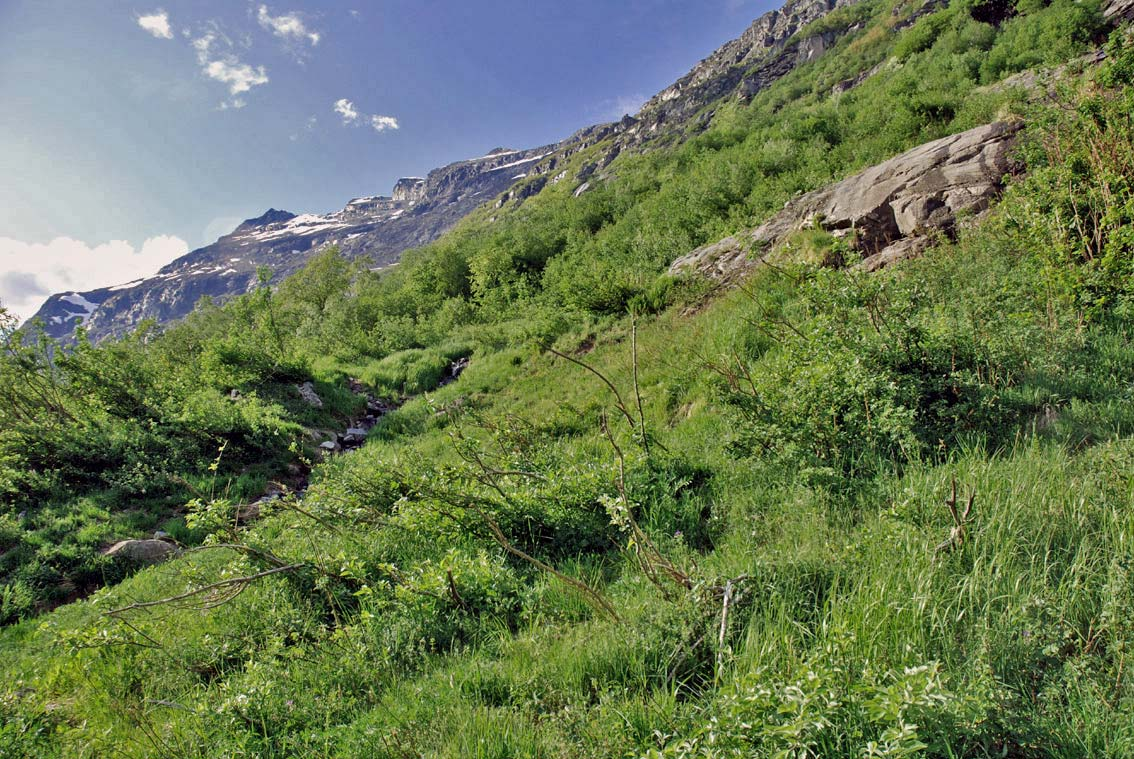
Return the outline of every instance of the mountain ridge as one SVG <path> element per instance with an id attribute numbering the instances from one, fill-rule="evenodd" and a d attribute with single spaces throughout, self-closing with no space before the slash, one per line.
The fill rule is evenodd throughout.
<path id="1" fill-rule="evenodd" d="M 570 177 L 569 161 L 578 153 L 601 143 L 609 143 L 598 158 L 580 167 L 573 176 L 575 194 L 583 194 L 619 154 L 660 138 L 672 138 L 692 118 L 706 124 L 713 112 L 701 113 L 706 106 L 730 96 L 746 99 L 798 66 L 821 55 L 845 29 L 795 39 L 810 23 L 861 0 L 794 0 L 757 18 L 738 38 L 727 43 L 694 66 L 690 72 L 649 100 L 637 114 L 617 121 L 583 127 L 558 143 L 521 151 L 499 147 L 478 158 L 460 161 L 432 170 L 427 177 L 403 177 L 396 182 L 389 197 L 380 195 L 352 199 L 339 211 L 323 215 L 270 209 L 260 216 L 245 221 L 232 232 L 165 265 L 156 275 L 117 286 L 53 294 L 27 323 L 40 322 L 49 337 L 65 342 L 72 338 L 76 327 L 82 325 L 93 342 L 126 334 L 148 318 L 162 323 L 184 318 L 204 295 L 221 300 L 256 289 L 259 269 L 268 266 L 277 282 L 300 269 L 317 250 L 334 242 L 348 258 L 370 257 L 377 268 L 392 265 L 405 250 L 432 242 L 474 209 L 496 198 L 496 207 L 520 202 Z"/>
<path id="2" fill-rule="evenodd" d="M 341 210 L 327 214 L 300 214 L 274 208 L 245 221 L 213 243 L 194 250 L 163 266 L 154 276 L 89 291 L 69 291 L 52 295 L 29 322 L 39 320 L 48 336 L 66 342 L 77 326 L 82 325 L 93 342 L 123 335 L 148 318 L 167 323 L 187 315 L 204 295 L 221 300 L 250 291 L 258 286 L 260 268 L 268 266 L 277 282 L 301 268 L 313 254 L 327 244 L 337 244 L 349 258 L 370 257 L 375 267 L 390 266 L 404 250 L 431 242 L 488 198 L 493 197 L 516 180 L 510 170 L 544 157 L 551 145 L 527 150 L 497 152 L 434 169 L 426 178 L 412 177 L 399 179 L 389 196 L 379 195 L 350 199 Z"/>

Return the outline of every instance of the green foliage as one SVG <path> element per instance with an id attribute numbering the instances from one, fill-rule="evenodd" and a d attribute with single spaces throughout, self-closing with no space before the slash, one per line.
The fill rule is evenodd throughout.
<path id="1" fill-rule="evenodd" d="M 953 23 L 956 10 L 952 6 L 945 9 L 926 15 L 919 19 L 907 30 L 900 36 L 893 49 L 893 54 L 900 60 L 908 59 L 913 54 L 922 52 L 931 48 L 936 41 L 949 27 Z"/>
<path id="2" fill-rule="evenodd" d="M 793 39 L 802 40 L 834 32 L 842 32 L 856 25 L 864 24 L 872 19 L 878 12 L 880 3 L 872 2 L 860 2 L 836 8 L 815 21 L 808 24 L 793 35 Z"/>
<path id="3" fill-rule="evenodd" d="M 994 81 L 1006 74 L 1037 66 L 1058 64 L 1082 52 L 1087 44 L 1097 40 L 1100 33 L 1105 28 L 1097 2 L 1076 2 L 1072 0 L 1055 0 L 1038 12 L 1020 16 L 1007 21 L 981 67 L 982 79 L 987 82 Z"/>
<path id="4" fill-rule="evenodd" d="M 0 701 L 0 749 L 6 756 L 42 757 L 46 759 L 53 757 L 63 757 L 64 753 L 54 738 L 60 728 L 60 722 L 58 718 L 44 712 L 37 712 L 26 708 L 19 695 L 5 695 Z"/>
<path id="5" fill-rule="evenodd" d="M 207 303 L 181 324 L 65 354 L 37 341 L 8 340 L 0 367 L 0 649 L 0 755 L 41 756 L 734 756 L 1125 757 L 1134 752 L 1134 682 L 1129 675 L 1134 595 L 1134 412 L 1126 167 L 1132 55 L 1118 38 L 1094 80 L 1030 109 L 1025 157 L 1032 171 L 982 223 L 893 270 L 865 275 L 844 243 L 818 230 L 801 230 L 781 257 L 729 295 L 663 274 L 673 257 L 763 220 L 789 198 L 917 143 L 1021 109 L 1017 94 L 976 87 L 1035 60 L 1054 64 L 1081 51 L 1098 19 L 1091 4 L 957 3 L 898 33 L 888 4 L 851 5 L 808 33 L 863 21 L 866 27 L 744 104 L 719 102 L 704 132 L 640 154 L 620 156 L 576 198 L 570 173 L 603 154 L 601 142 L 569 160 L 565 179 L 519 205 L 485 211 L 383 273 L 325 250 L 298 277 L 219 306 Z M 306 427 L 337 428 L 361 410 L 348 377 L 406 401 L 381 419 L 365 448 L 315 464 L 305 493 L 274 500 L 251 525 L 236 514 L 278 477 L 302 485 L 289 449 Z M 101 555 L 107 544 L 158 528 L 197 548 L 160 567 L 136 572 Z M 306 407 L 294 385 L 313 378 L 325 409 Z M 438 385 L 453 359 L 472 356 L 459 381 Z"/>
<path id="6" fill-rule="evenodd" d="M 1006 75 L 1034 67 L 1057 65 L 1083 52 L 1089 44 L 1097 40 L 1105 26 L 1097 3 L 1056 0 L 1050 3 L 1017 3 L 1015 10 L 1006 3 L 981 3 L 954 2 L 947 7 L 924 16 L 900 35 L 892 51 L 899 60 L 908 61 L 915 55 L 930 57 L 947 51 L 985 83 L 995 82 Z"/>
<path id="7" fill-rule="evenodd" d="M 398 398 L 434 390 L 448 374 L 453 361 L 467 356 L 471 352 L 468 345 L 452 343 L 431 349 L 410 349 L 397 352 L 358 368 L 355 372 L 356 377 L 385 397 Z"/>
<path id="8" fill-rule="evenodd" d="M 662 751 L 652 750 L 646 754 L 647 759 L 678 757 L 683 759 L 761 756 L 788 757 L 825 756 L 852 756 L 897 758 L 919 756 L 930 747 L 919 732 L 927 722 L 940 723 L 952 717 L 954 697 L 943 687 L 939 663 L 883 673 L 849 673 L 841 667 L 837 647 L 833 644 L 810 660 L 799 664 L 789 681 L 779 681 L 775 672 L 758 669 L 739 679 L 735 690 L 713 706 L 710 723 Z"/>
<path id="9" fill-rule="evenodd" d="M 1030 173 L 1006 203 L 1006 224 L 1013 231 L 1018 230 L 1037 251 L 1042 251 L 1050 287 L 1092 319 L 1130 300 L 1134 269 L 1132 226 L 1134 219 L 1134 191 L 1130 179 L 1134 164 L 1134 129 L 1130 117 L 1134 95 L 1129 78 L 1131 47 L 1118 33 L 1108 47 L 1111 58 L 1098 72 L 1098 86 L 1085 85 L 1064 93 L 1064 107 L 1045 109 L 1033 121 L 1025 151 Z"/>
<path id="10" fill-rule="evenodd" d="M 0 434 L 0 513 L 5 521 L 5 552 L 0 559 L 0 588 L 6 588 L 1 624 L 121 579 L 126 568 L 101 555 L 116 540 L 141 536 L 158 528 L 191 497 L 191 481 L 208 467 L 221 444 L 228 448 L 220 473 L 235 498 L 259 498 L 269 475 L 275 476 L 292 455 L 288 449 L 302 434 L 303 424 L 322 423 L 353 412 L 356 401 L 349 392 L 321 384 L 328 401 L 325 412 L 317 412 L 300 401 L 295 385 L 311 376 L 307 366 L 283 340 L 276 299 L 266 287 L 223 308 L 207 306 L 183 323 L 161 332 L 146 324 L 127 338 L 95 347 L 80 332 L 72 349 L 62 351 L 35 332 L 16 332 L 6 319 L 2 328 Z M 346 285 L 343 260 L 333 252 L 317 259 L 315 270 L 287 288 L 288 314 L 330 299 Z M 200 538 L 193 530 L 183 530 L 180 537 Z"/>
<path id="11" fill-rule="evenodd" d="M 1004 391 L 1016 382 L 1024 362 L 1021 335 L 1006 331 L 995 340 L 974 329 L 981 301 L 970 301 L 957 317 L 942 319 L 938 310 L 944 295 L 911 278 L 898 281 L 851 270 L 801 268 L 782 276 L 795 278 L 787 287 L 796 295 L 790 313 L 779 307 L 785 284 L 766 281 L 755 305 L 760 315 L 756 362 L 720 366 L 729 389 L 727 397 L 743 420 L 736 442 L 740 450 L 814 475 L 867 473 L 926 456 L 943 455 L 976 433 L 992 439 L 1008 419 L 1024 409 L 1009 407 Z"/>

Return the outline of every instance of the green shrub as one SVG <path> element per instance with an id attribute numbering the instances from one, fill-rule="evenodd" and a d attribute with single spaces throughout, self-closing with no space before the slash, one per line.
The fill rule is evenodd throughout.
<path id="1" fill-rule="evenodd" d="M 908 29 L 903 32 L 895 44 L 893 50 L 893 55 L 899 59 L 904 60 L 915 54 L 929 49 L 953 22 L 957 12 L 951 7 L 931 13 L 919 19 Z"/>
<path id="2" fill-rule="evenodd" d="M 1062 91 L 1063 107 L 1041 110 L 1030 126 L 1024 150 L 1029 169 L 1027 177 L 1010 193 L 1004 204 L 1006 227 L 1042 253 L 1050 286 L 1092 319 L 1130 300 L 1134 273 L 1134 187 L 1134 128 L 1129 117 L 1134 105 L 1134 93 L 1129 74 L 1134 55 L 1124 37 L 1117 33 L 1108 47 L 1109 61 L 1099 70 L 1098 81 L 1109 90 L 1087 86 Z"/>
<path id="3" fill-rule="evenodd" d="M 1097 39 L 1105 25 L 1096 0 L 1055 0 L 1042 10 L 1008 20 L 981 66 L 981 77 L 984 82 L 996 81 L 1006 75 L 1032 67 L 1057 64 L 1084 52 L 1089 44 Z"/>
<path id="4" fill-rule="evenodd" d="M 1003 391 L 1018 380 L 1018 359 L 1010 348 L 995 345 L 962 325 L 934 319 L 919 284 L 898 282 L 853 270 L 800 269 L 792 275 L 801 278 L 801 311 L 784 313 L 757 302 L 764 319 L 755 326 L 773 341 L 752 365 L 721 369 L 728 388 L 726 397 L 743 419 L 735 438 L 738 449 L 748 454 L 797 464 L 817 473 L 863 474 L 950 449 L 972 434 L 999 435 L 1015 410 L 1007 404 Z"/>
<path id="5" fill-rule="evenodd" d="M 956 720 L 956 697 L 945 688 L 939 664 L 933 663 L 900 671 L 849 673 L 838 664 L 837 652 L 829 648 L 820 655 L 798 665 L 789 680 L 778 680 L 775 673 L 757 669 L 741 679 L 736 688 L 710 707 L 702 717 L 704 726 L 660 751 L 650 750 L 647 759 L 758 756 L 834 756 L 907 757 L 922 756 L 932 743 L 937 750 L 947 746 L 948 734 L 933 734 Z"/>

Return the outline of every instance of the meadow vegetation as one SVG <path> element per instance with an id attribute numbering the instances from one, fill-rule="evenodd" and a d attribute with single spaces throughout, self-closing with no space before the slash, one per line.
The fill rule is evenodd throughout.
<path id="1" fill-rule="evenodd" d="M 709 128 L 643 154 L 620 157 L 587 194 L 555 185 L 517 207 L 481 210 L 444 238 L 379 274 L 328 249 L 292 279 L 220 306 L 205 304 L 183 323 L 67 353 L 10 334 L 0 372 L 0 623 L 0 755 L 224 757 L 1122 757 L 1134 754 L 1134 508 L 1134 333 L 1130 218 L 1134 211 L 1134 49 L 1115 33 L 1099 67 L 1074 66 L 1040 99 L 998 81 L 1027 67 L 1062 64 L 1103 38 L 1097 5 L 1061 0 L 992 5 L 961 0 L 901 25 L 914 8 L 873 2 L 828 24 L 862 27 L 745 104 L 721 103 Z M 761 221 L 789 198 L 917 144 L 998 118 L 1026 119 L 1020 158 L 1027 169 L 993 210 L 916 259 L 872 275 L 854 268 L 854 255 L 783 257 L 729 292 L 663 273 L 675 256 Z M 382 417 L 364 448 L 312 466 L 305 494 L 276 501 L 251 525 L 235 525 L 231 509 L 314 456 L 309 429 L 337 425 L 359 410 L 348 377 L 403 405 Z M 160 526 L 189 549 L 173 562 L 134 572 L 101 556 L 107 542 Z M 312 379 L 327 406 L 307 407 L 294 386 Z M 452 360 L 472 358 L 458 382 L 438 386 Z M 846 92 L 831 86 L 877 68 Z M 826 249 L 843 243 L 816 235 L 807 245 Z"/>

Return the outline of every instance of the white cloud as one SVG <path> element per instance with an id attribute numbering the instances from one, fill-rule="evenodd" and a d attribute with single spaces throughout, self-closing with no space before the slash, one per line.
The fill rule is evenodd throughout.
<path id="1" fill-rule="evenodd" d="M 0 236 L 0 279 L 0 304 L 22 319 L 30 318 L 51 293 L 90 290 L 114 285 L 153 275 L 162 266 L 189 251 L 185 240 L 173 236 L 163 235 L 147 239 L 138 249 L 126 241 L 116 240 L 94 246 L 70 238 L 60 237 L 44 244 L 24 242 Z"/>
<path id="2" fill-rule="evenodd" d="M 393 130 L 399 129 L 399 124 L 396 118 L 390 116 L 378 115 L 370 116 L 370 121 L 371 125 L 376 131 L 381 132 L 388 129 Z"/>
<path id="3" fill-rule="evenodd" d="M 247 92 L 253 87 L 265 84 L 270 81 L 264 66 L 254 67 L 242 62 L 231 52 L 217 53 L 215 48 L 219 38 L 215 32 L 209 32 L 191 42 L 197 53 L 197 58 L 204 74 L 210 78 L 227 85 L 232 96 Z M 242 99 L 236 98 L 230 102 L 222 103 L 222 109 L 243 107 L 245 103 Z M 231 48 L 231 43 L 225 38 L 224 43 Z"/>
<path id="4" fill-rule="evenodd" d="M 204 67 L 204 71 L 208 77 L 228 85 L 230 93 L 234 96 L 248 91 L 253 87 L 268 83 L 269 79 L 264 66 L 254 67 L 240 62 L 234 57 L 230 56 L 223 59 L 209 61 Z"/>
<path id="5" fill-rule="evenodd" d="M 163 10 L 159 9 L 151 14 L 141 15 L 137 17 L 137 22 L 140 27 L 156 38 L 165 39 L 173 39 L 173 34 L 171 29 L 168 14 Z"/>
<path id="6" fill-rule="evenodd" d="M 341 116 L 344 124 L 352 124 L 357 122 L 360 115 L 352 102 L 346 98 L 342 98 L 335 102 L 333 108 L 335 113 Z"/>
<path id="7" fill-rule="evenodd" d="M 389 130 L 398 130 L 400 126 L 396 117 L 384 115 L 369 115 L 361 113 L 352 101 L 343 97 L 334 103 L 333 108 L 334 112 L 340 116 L 344 125 L 351 126 L 356 126 L 362 123 L 368 123 L 375 131 L 382 132 Z"/>
<path id="8" fill-rule="evenodd" d="M 257 19 L 260 25 L 277 37 L 289 42 L 307 42 L 314 47 L 320 40 L 320 34 L 309 29 L 296 12 L 289 13 L 272 17 L 266 4 L 258 7 Z"/>
<path id="9" fill-rule="evenodd" d="M 210 32 L 199 38 L 192 40 L 192 45 L 197 52 L 198 61 L 203 65 L 207 63 L 213 43 L 217 40 L 217 34 Z"/>

